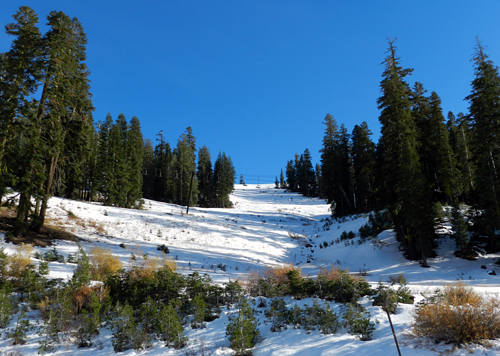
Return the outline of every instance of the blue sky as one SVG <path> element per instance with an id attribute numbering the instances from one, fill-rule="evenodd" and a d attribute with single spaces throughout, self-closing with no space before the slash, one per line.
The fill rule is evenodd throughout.
<path id="1" fill-rule="evenodd" d="M 42 32 L 46 31 L 46 18 L 50 11 L 59 10 L 80 20 L 88 37 L 87 64 L 91 72 L 91 89 L 95 108 L 94 121 L 103 120 L 109 111 L 115 120 L 122 111 L 128 120 L 134 115 L 140 119 L 144 137 L 154 140 L 160 129 L 173 146 L 187 126 L 191 126 L 198 146 L 205 145 L 210 148 L 213 160 L 221 150 L 231 157 L 237 172 L 246 176 L 248 183 L 273 181 L 295 152 L 301 154 L 307 147 L 317 163 L 324 129 L 323 118 L 330 113 L 351 132 L 354 125 L 366 121 L 374 134 L 373 139 L 377 142 L 380 128 L 376 100 L 380 94 L 380 83 L 388 37 L 395 38 L 402 66 L 415 69 L 409 84 L 419 80 L 429 92 L 436 91 L 442 100 L 443 112 L 467 112 L 468 104 L 464 99 L 470 92 L 470 83 L 474 77 L 472 62 L 476 35 L 480 38 L 494 63 L 500 65 L 500 2 L 496 0 L 372 1 L 272 1 L 268 0 L 230 1 L 187 0 L 183 1 L 151 0 L 146 1 L 116 0 L 55 0 L 33 1 L 2 0 L 0 19 L 2 26 L 12 21 L 12 16 L 21 5 L 29 5 L 39 15 Z M 0 51 L 8 51 L 12 40 L 3 30 L 0 34 Z"/>

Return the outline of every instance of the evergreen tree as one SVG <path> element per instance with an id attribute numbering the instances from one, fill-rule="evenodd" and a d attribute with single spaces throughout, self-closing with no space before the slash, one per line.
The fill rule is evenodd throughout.
<path id="1" fill-rule="evenodd" d="M 296 191 L 297 187 L 295 168 L 293 160 L 291 160 L 287 162 L 286 171 L 286 178 L 287 176 L 286 183 L 287 187 L 291 192 Z"/>
<path id="2" fill-rule="evenodd" d="M 367 123 L 363 122 L 361 126 L 355 125 L 352 134 L 352 159 L 355 185 L 354 190 L 357 212 L 361 212 L 366 213 L 372 211 L 374 207 L 374 186 L 375 164 L 375 145 L 370 139 L 371 132 L 368 127 Z"/>
<path id="3" fill-rule="evenodd" d="M 430 195 L 426 188 L 417 150 L 417 135 L 415 123 L 412 119 L 410 94 L 410 90 L 404 78 L 413 71 L 400 66 L 393 41 L 389 41 L 389 48 L 385 63 L 385 68 L 381 85 L 382 95 L 378 100 L 378 106 L 381 111 L 379 119 L 382 126 L 380 142 L 381 152 L 379 156 L 382 175 L 385 179 L 380 191 L 380 197 L 383 201 L 394 224 L 398 240 L 402 242 L 406 255 L 410 259 L 422 259 L 423 265 L 427 266 L 427 258 L 432 247 L 432 241 L 434 234 L 434 222 L 432 211 Z"/>
<path id="4" fill-rule="evenodd" d="M 256 342 L 256 339 L 260 334 L 257 327 L 257 321 L 254 315 L 254 311 L 247 299 L 243 299 L 240 303 L 240 311 L 229 323 L 226 328 L 226 334 L 229 336 L 230 346 L 235 351 L 235 355 L 252 355 L 250 349 L 254 347 Z"/>
<path id="5" fill-rule="evenodd" d="M 335 145 L 338 134 L 338 126 L 332 115 L 327 114 L 323 123 L 326 125 L 325 132 L 323 139 L 323 145 L 320 151 L 321 155 L 321 172 L 322 172 L 320 197 L 326 199 L 330 205 L 333 201 L 335 196 L 336 186 L 334 173 L 335 167 Z"/>
<path id="6" fill-rule="evenodd" d="M 43 63 L 42 59 L 41 34 L 37 26 L 38 17 L 32 9 L 23 5 L 13 16 L 15 22 L 5 25 L 7 35 L 15 36 L 10 51 L 0 55 L 0 203 L 6 187 L 13 184 L 13 173 L 8 167 L 14 167 L 14 162 L 9 156 L 16 137 L 20 132 L 24 132 L 29 124 L 27 117 L 31 116 L 35 103 L 29 98 L 36 93 L 40 83 Z"/>
<path id="7" fill-rule="evenodd" d="M 72 143 L 85 139 L 83 128 L 91 123 L 91 112 L 93 108 L 90 98 L 89 73 L 84 62 L 86 58 L 85 49 L 87 38 L 80 23 L 76 18 L 71 19 L 62 12 L 52 11 L 47 18 L 50 29 L 44 38 L 44 46 L 47 65 L 44 71 L 43 80 L 44 84 L 36 117 L 36 121 L 41 123 L 43 129 L 42 136 L 43 148 L 38 148 L 44 151 L 45 179 L 40 210 L 37 218 L 33 220 L 33 228 L 39 232 L 43 226 L 48 202 L 51 195 L 54 179 L 59 163 L 64 160 L 65 144 Z"/>
<path id="8" fill-rule="evenodd" d="M 147 139 L 144 141 L 143 166 L 143 196 L 148 199 L 153 199 L 154 195 L 155 173 L 155 163 L 154 150 L 151 139 Z"/>
<path id="9" fill-rule="evenodd" d="M 129 158 L 129 165 L 128 169 L 129 173 L 129 184 L 130 188 L 127 193 L 125 207 L 131 208 L 132 207 L 137 206 L 137 202 L 142 198 L 142 189 L 143 179 L 142 174 L 144 154 L 144 150 L 143 148 L 144 144 L 140 126 L 140 123 L 138 118 L 134 116 L 131 120 L 127 140 L 127 154 Z"/>
<path id="10" fill-rule="evenodd" d="M 196 147 L 196 140 L 192 133 L 191 127 L 187 127 L 186 132 L 182 134 L 178 141 L 176 149 L 174 151 L 174 155 L 176 159 L 175 170 L 175 177 L 174 202 L 183 205 L 196 205 L 198 192 L 197 185 L 197 181 L 193 177 L 196 173 L 196 163 L 195 159 Z M 189 197 L 191 183 L 193 181 L 191 197 Z"/>
<path id="11" fill-rule="evenodd" d="M 482 211 L 478 222 L 482 233 L 490 237 L 489 244 L 490 251 L 500 251 L 500 238 L 498 232 L 500 228 L 500 184 L 498 172 L 500 157 L 500 80 L 498 69 L 487 56 L 481 43 L 478 39 L 474 59 L 475 78 L 472 83 L 472 90 L 470 95 L 466 98 L 470 103 L 468 119 L 472 135 L 472 156 L 475 168 L 474 188 L 477 195 L 476 207 Z"/>
<path id="12" fill-rule="evenodd" d="M 109 186 L 109 194 L 105 203 L 108 205 L 125 206 L 127 193 L 130 189 L 128 173 L 130 173 L 127 169 L 126 145 L 127 139 L 128 126 L 124 115 L 121 113 L 118 117 L 115 123 L 110 130 L 109 143 L 111 163 L 111 168 Z"/>
<path id="13" fill-rule="evenodd" d="M 113 155 L 111 145 L 111 130 L 113 126 L 113 120 L 110 113 L 108 113 L 104 122 L 99 122 L 98 127 L 99 132 L 98 135 L 98 142 L 97 177 L 97 189 L 106 204 L 109 198 L 113 181 Z"/>
<path id="14" fill-rule="evenodd" d="M 283 170 L 282 168 L 280 174 L 279 187 L 282 189 L 287 189 L 286 184 L 284 176 Z"/>
<path id="15" fill-rule="evenodd" d="M 229 195 L 234 189 L 235 174 L 236 174 L 231 158 L 223 152 L 218 154 L 218 156 L 214 164 L 213 181 L 214 206 L 220 208 L 227 208 L 233 206 L 229 199 Z"/>
<path id="16" fill-rule="evenodd" d="M 458 121 L 452 112 L 448 112 L 448 117 L 447 126 L 449 134 L 449 138 L 450 146 L 454 156 L 455 167 L 457 186 L 457 191 L 461 193 L 461 201 L 468 203 L 470 203 L 470 194 L 473 189 L 473 174 L 471 169 L 470 160 L 471 162 L 469 145 L 470 137 L 470 130 L 465 119 L 463 114 L 459 112 Z"/>
<path id="17" fill-rule="evenodd" d="M 197 178 L 198 184 L 199 195 L 198 196 L 198 204 L 203 207 L 212 207 L 212 189 L 213 173 L 210 152 L 207 146 L 202 146 L 199 151 L 198 160 Z"/>
<path id="18" fill-rule="evenodd" d="M 299 185 L 302 193 L 306 197 L 314 195 L 316 190 L 316 180 L 314 168 L 312 164 L 310 151 L 306 148 L 304 152 L 300 158 L 300 169 L 301 169 Z"/>

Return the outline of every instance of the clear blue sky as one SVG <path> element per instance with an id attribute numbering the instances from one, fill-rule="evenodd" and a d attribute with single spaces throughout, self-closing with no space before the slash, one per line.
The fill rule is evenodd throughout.
<path id="1" fill-rule="evenodd" d="M 470 93 L 470 82 L 474 79 L 471 60 L 477 35 L 494 63 L 500 65 L 500 0 L 372 1 L 293 1 L 250 0 L 246 1 L 190 0 L 180 1 L 80 0 L 2 0 L 0 18 L 2 26 L 12 21 L 11 15 L 22 5 L 29 5 L 39 15 L 42 31 L 46 31 L 46 18 L 50 11 L 59 10 L 80 20 L 88 37 L 87 64 L 91 72 L 91 89 L 95 108 L 94 121 L 103 120 L 109 111 L 115 120 L 122 111 L 128 120 L 134 115 L 140 119 L 144 137 L 154 140 L 160 129 L 171 144 L 175 145 L 180 134 L 191 125 L 199 147 L 208 145 L 214 160 L 220 150 L 231 156 L 238 174 L 245 174 L 249 183 L 271 181 L 294 155 L 308 147 L 317 163 L 324 129 L 323 118 L 330 113 L 351 132 L 354 125 L 366 121 L 374 134 L 373 139 L 377 142 L 380 128 L 376 103 L 388 39 L 397 37 L 396 43 L 403 66 L 416 69 L 409 79 L 410 85 L 419 80 L 429 92 L 436 91 L 442 100 L 443 111 L 466 112 L 469 105 L 463 100 Z M 12 39 L 3 30 L 0 34 L 0 51 L 8 51 Z"/>

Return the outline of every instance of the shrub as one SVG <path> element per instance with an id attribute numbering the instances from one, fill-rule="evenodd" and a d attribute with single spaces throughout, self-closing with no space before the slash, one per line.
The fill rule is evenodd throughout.
<path id="1" fill-rule="evenodd" d="M 289 293 L 289 277 L 288 273 L 291 271 L 296 271 L 295 275 L 299 278 L 301 278 L 301 269 L 296 267 L 291 263 L 286 264 L 273 267 L 266 267 L 265 269 L 258 271 L 251 271 L 246 277 L 243 282 L 243 285 L 251 296 L 279 297 Z"/>
<path id="2" fill-rule="evenodd" d="M 118 256 L 114 255 L 109 248 L 105 249 L 101 247 L 95 247 L 89 252 L 90 271 L 92 278 L 98 280 L 103 281 L 108 274 L 114 273 L 121 269 L 123 265 L 122 264 Z"/>
<path id="3" fill-rule="evenodd" d="M 33 247 L 22 243 L 16 246 L 16 252 L 11 256 L 7 256 L 8 271 L 8 275 L 12 277 L 20 278 L 24 271 L 31 265 L 33 253 Z"/>
<path id="4" fill-rule="evenodd" d="M 270 320 L 272 324 L 270 330 L 273 332 L 280 332 L 282 328 L 286 329 L 286 326 L 289 322 L 289 313 L 286 307 L 285 301 L 281 298 L 276 298 L 271 301 L 270 308 L 265 312 L 266 318 Z"/>
<path id="5" fill-rule="evenodd" d="M 391 288 L 384 286 L 380 281 L 377 290 L 378 295 L 373 299 L 373 306 L 381 306 L 384 311 L 387 311 L 392 314 L 395 314 L 398 303 L 398 297 L 396 292 Z"/>
<path id="6" fill-rule="evenodd" d="M 229 323 L 226 328 L 226 335 L 229 335 L 230 346 L 235 352 L 235 356 L 252 355 L 251 351 L 249 349 L 253 348 L 260 333 L 257 328 L 257 321 L 254 315 L 254 311 L 247 299 L 242 299 L 240 306 L 240 311 Z"/>
<path id="7" fill-rule="evenodd" d="M 317 280 L 317 293 L 319 297 L 343 303 L 348 302 L 357 301 L 360 296 L 369 295 L 373 294 L 367 281 L 359 276 L 350 275 L 348 269 L 343 270 L 332 264 L 331 269 L 321 268 Z"/>
<path id="8" fill-rule="evenodd" d="M 349 303 L 346 308 L 344 315 L 344 325 L 347 329 L 350 334 L 359 336 L 360 340 L 365 341 L 371 340 L 373 332 L 375 329 L 375 325 L 370 320 L 370 314 L 362 305 Z"/>
<path id="9" fill-rule="evenodd" d="M 391 228 L 391 224 L 389 220 L 388 215 L 384 210 L 380 212 L 375 212 L 375 214 L 370 213 L 368 223 L 362 226 L 359 230 L 360 236 L 363 238 L 371 237 L 372 236 L 376 236 L 383 231 Z"/>
<path id="10" fill-rule="evenodd" d="M 158 327 L 158 334 L 161 340 L 166 342 L 166 346 L 172 346 L 178 349 L 183 347 L 186 345 L 187 339 L 183 334 L 183 329 L 181 325 L 180 319 L 175 310 L 171 302 L 167 306 L 163 305 L 160 311 L 160 315 Z"/>
<path id="11" fill-rule="evenodd" d="M 500 337 L 500 304 L 497 298 L 491 297 L 487 297 L 476 292 L 472 288 L 458 282 L 457 284 L 446 286 L 441 293 L 434 295 L 433 300 L 435 301 L 423 305 L 415 312 L 413 325 L 413 333 L 417 336 L 429 337 L 436 342 L 444 342 L 458 344 L 494 339 Z"/>
<path id="12" fill-rule="evenodd" d="M 157 250 L 162 252 L 166 254 L 170 253 L 169 248 L 164 244 L 157 246 Z"/>
<path id="13" fill-rule="evenodd" d="M 6 288 L 2 288 L 1 290 L 0 288 L 0 328 L 4 328 L 8 326 L 11 316 L 13 309 L 13 305 L 10 298 L 10 290 Z"/>
<path id="14" fill-rule="evenodd" d="M 122 305 L 118 303 L 113 310 L 113 316 L 110 320 L 110 327 L 113 335 L 112 344 L 115 352 L 122 352 L 134 347 L 134 339 L 137 330 L 135 320 L 133 314 L 133 309 L 129 304 Z"/>

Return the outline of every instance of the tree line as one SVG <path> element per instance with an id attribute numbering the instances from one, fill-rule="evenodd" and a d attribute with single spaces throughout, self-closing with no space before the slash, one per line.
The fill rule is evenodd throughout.
<path id="1" fill-rule="evenodd" d="M 230 157 L 221 152 L 212 167 L 209 149 L 204 146 L 200 149 L 197 168 L 195 139 L 190 127 L 181 135 L 175 148 L 171 149 L 160 131 L 157 145 L 153 146 L 150 140 L 143 140 L 139 119 L 134 116 L 128 123 L 122 112 L 114 122 L 109 113 L 103 122 L 94 123 L 92 97 L 90 90 L 90 73 L 85 63 L 87 38 L 79 19 L 69 17 L 61 11 L 52 11 L 47 18 L 48 31 L 43 35 L 37 26 L 39 17 L 30 7 L 22 6 L 13 16 L 15 22 L 5 25 L 6 33 L 14 38 L 9 51 L 0 53 L 0 203 L 7 194 L 9 186 L 19 192 L 16 210 L 15 236 L 20 236 L 29 230 L 41 232 L 45 219 L 49 198 L 54 195 L 68 198 L 102 202 L 107 205 L 131 208 L 140 207 L 143 197 L 183 205 L 200 205 L 206 207 L 230 207 L 229 194 L 233 189 L 235 171 Z"/>
<path id="2" fill-rule="evenodd" d="M 488 247 L 491 251 L 498 251 L 500 247 L 500 190 L 498 170 L 500 159 L 500 76 L 497 67 L 488 58 L 479 39 L 473 56 L 475 77 L 471 86 L 471 94 L 465 98 L 469 103 L 469 113 L 455 115 L 450 111 L 445 119 L 438 94 L 433 91 L 429 96 L 422 83 L 416 82 L 412 88 L 405 78 L 414 70 L 402 67 L 394 43 L 390 39 L 381 84 L 381 96 L 376 100 L 380 111 L 381 135 L 377 144 L 369 138 L 372 134 L 366 122 L 354 126 L 352 133 L 348 132 L 344 124 L 338 124 L 332 115 L 327 114 L 324 120 L 325 128 L 322 144 L 320 163 L 313 166 L 309 149 L 287 162 L 285 173 L 281 170 L 280 179 L 276 178 L 276 185 L 304 195 L 326 199 L 331 206 L 332 216 L 337 217 L 385 209 L 408 259 L 421 260 L 426 267 L 428 256 L 432 255 L 433 242 L 436 236 L 434 228 L 443 203 L 458 209 L 459 204 L 471 205 L 474 210 L 473 218 L 476 235 L 487 237 Z M 462 242 L 463 249 L 467 246 L 467 241 Z"/>

